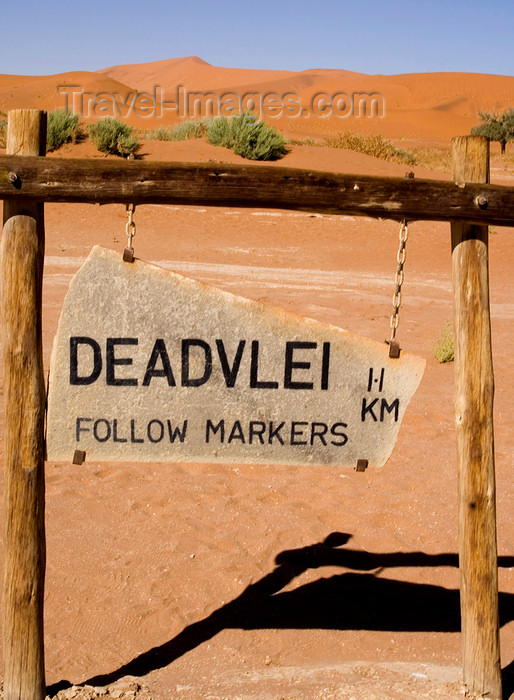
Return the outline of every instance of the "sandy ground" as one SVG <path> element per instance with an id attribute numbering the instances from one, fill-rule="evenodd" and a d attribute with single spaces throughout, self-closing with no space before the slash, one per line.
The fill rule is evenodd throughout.
<path id="1" fill-rule="evenodd" d="M 382 470 L 360 473 L 345 469 L 239 465 L 46 463 L 47 561 L 45 616 L 47 682 L 59 697 L 93 697 L 93 691 L 72 689 L 70 685 L 110 686 L 112 697 L 194 698 L 453 698 L 462 696 L 457 546 L 457 490 L 453 403 L 453 364 L 439 365 L 431 355 L 438 336 L 451 314 L 451 267 L 449 225 L 423 222 L 411 224 L 399 335 L 402 347 L 427 359 L 425 376 L 408 410 L 393 455 Z M 146 206 L 136 208 L 136 255 L 227 290 L 340 326 L 382 342 L 388 335 L 399 226 L 392 222 L 291 212 L 218 208 Z M 495 416 L 502 663 L 508 692 L 513 692 L 514 628 L 513 428 L 514 258 L 513 229 L 495 228 L 490 241 L 491 303 L 496 390 Z M 95 243 L 122 251 L 126 239 L 124 206 L 46 205 L 46 254 L 43 303 L 45 368 L 68 283 Z M 282 164 L 351 172 L 403 174 L 405 168 L 354 154 L 302 146 L 285 159 Z M 233 154 L 201 142 L 182 144 L 145 144 L 150 158 L 232 161 Z M 92 155 L 84 145 L 63 155 Z"/>

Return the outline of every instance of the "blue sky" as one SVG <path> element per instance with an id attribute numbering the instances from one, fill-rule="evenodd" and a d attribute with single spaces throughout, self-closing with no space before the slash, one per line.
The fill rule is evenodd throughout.
<path id="1" fill-rule="evenodd" d="M 299 70 L 311 68 L 337 68 L 369 73 L 390 74 L 412 72 L 459 71 L 514 75 L 514 0 L 497 0 L 489 5 L 473 0 L 352 0 L 257 0 L 253 2 L 242 0 L 138 0 L 90 0 L 78 3 L 68 0 L 18 0 L 2 2 L 2 39 L 0 43 L 0 73 L 47 74 L 75 70 L 92 70 L 123 63 L 137 63 L 196 54 L 213 65 L 249 68 Z"/>

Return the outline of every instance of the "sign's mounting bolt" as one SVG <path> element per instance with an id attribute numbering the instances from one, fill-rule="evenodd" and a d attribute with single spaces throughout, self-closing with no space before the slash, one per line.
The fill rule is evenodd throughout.
<path id="1" fill-rule="evenodd" d="M 478 195 L 475 199 L 475 203 L 479 208 L 485 210 L 488 206 L 488 200 L 486 196 L 482 195 Z"/>

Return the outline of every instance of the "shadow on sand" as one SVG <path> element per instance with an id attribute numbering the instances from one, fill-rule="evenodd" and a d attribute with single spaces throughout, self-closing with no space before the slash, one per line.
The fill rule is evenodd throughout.
<path id="1" fill-rule="evenodd" d="M 343 548 L 352 536 L 344 533 L 332 533 L 323 542 L 297 549 L 281 552 L 276 558 L 276 568 L 257 582 L 250 585 L 235 599 L 212 612 L 208 617 L 189 625 L 172 639 L 141 654 L 112 672 L 90 678 L 85 683 L 96 686 L 112 684 L 126 675 L 141 676 L 168 665 L 184 654 L 212 638 L 224 629 L 342 629 L 419 632 L 460 632 L 460 614 L 459 591 L 434 585 L 407 582 L 378 577 L 385 569 L 403 567 L 458 567 L 458 555 L 449 553 L 431 555 L 420 552 L 373 553 Z M 287 592 L 279 592 L 305 571 L 325 566 L 339 567 L 351 571 L 314 581 Z M 514 594 L 499 592 L 500 622 L 502 626 L 514 619 Z M 514 557 L 499 557 L 498 564 L 504 567 L 514 567 Z M 70 686 L 66 680 L 48 688 L 49 694 Z M 505 684 L 510 686 L 512 679 L 511 663 L 505 670 Z"/>

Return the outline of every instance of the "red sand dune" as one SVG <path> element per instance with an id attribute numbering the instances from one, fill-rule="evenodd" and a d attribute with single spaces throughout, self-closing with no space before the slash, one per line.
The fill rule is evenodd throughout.
<path id="1" fill-rule="evenodd" d="M 332 81 L 316 85 L 316 89 L 332 96 L 340 91 L 348 93 L 379 93 L 384 97 L 385 117 L 380 119 L 332 119 L 333 123 L 345 121 L 349 123 L 367 122 L 372 132 L 381 131 L 396 138 L 405 137 L 450 137 L 458 133 L 469 133 L 470 128 L 479 121 L 479 111 L 501 111 L 514 104 L 514 77 L 494 75 L 463 73 L 424 73 L 387 76 L 360 76 L 344 83 Z M 304 101 L 309 101 L 312 90 L 307 90 L 300 93 Z"/>
<path id="2" fill-rule="evenodd" d="M 195 56 L 138 64 L 121 65 L 103 69 L 98 72 L 141 90 L 151 91 L 155 85 L 159 85 L 165 90 L 174 90 L 177 85 L 187 85 L 190 89 L 209 90 L 235 85 L 244 85 L 250 83 L 265 82 L 295 75 L 293 71 L 259 70 L 216 67 Z"/>
<path id="3" fill-rule="evenodd" d="M 66 84 L 80 86 L 80 90 L 109 98 L 103 109 L 91 110 L 89 117 L 94 118 L 116 113 L 139 128 L 147 129 L 176 122 L 179 117 L 172 108 L 155 115 L 151 112 L 143 115 L 136 100 L 141 92 L 154 92 L 155 86 L 159 86 L 163 100 L 175 101 L 179 85 L 187 90 L 221 95 L 231 93 L 241 96 L 250 93 L 261 96 L 271 93 L 282 96 L 288 93 L 297 96 L 299 114 L 294 118 L 287 114 L 263 116 L 290 136 L 321 137 L 346 130 L 384 134 L 391 138 L 446 143 L 451 136 L 468 132 L 479 119 L 479 111 L 503 110 L 514 104 L 514 77 L 465 73 L 433 73 L 394 75 L 369 75 L 342 70 L 314 69 L 296 72 L 290 71 L 226 68 L 213 66 L 196 56 L 147 63 L 115 66 L 95 72 L 72 72 L 49 76 L 0 76 L 0 111 L 18 107 L 39 107 L 51 110 L 66 105 L 66 96 L 58 91 L 58 86 Z M 351 97 L 356 93 L 379 94 L 383 99 L 379 106 L 379 116 L 314 116 L 310 106 L 314 96 L 321 93 L 331 96 L 343 93 Z M 111 106 L 114 94 L 118 108 Z"/>
<path id="4" fill-rule="evenodd" d="M 216 67 L 195 56 L 147 63 L 116 66 L 98 71 L 128 85 L 134 86 L 140 91 L 150 91 L 158 84 L 163 90 L 173 92 L 178 85 L 184 85 L 190 90 L 201 90 L 217 92 L 242 92 L 258 90 L 264 92 L 276 91 L 281 92 L 298 91 L 321 82 L 338 81 L 360 77 L 364 74 L 334 69 L 312 69 L 298 72 L 275 70 L 244 69 Z"/>
<path id="5" fill-rule="evenodd" d="M 281 96 L 287 93 L 296 93 L 304 106 L 308 108 L 314 95 L 321 93 L 331 96 L 340 93 L 378 93 L 384 97 L 385 118 L 343 118 L 337 117 L 281 118 L 276 120 L 286 132 L 316 136 L 348 129 L 359 131 L 381 132 L 395 138 L 446 139 L 458 133 L 467 133 L 478 120 L 479 111 L 503 110 L 514 103 L 514 77 L 465 73 L 439 73 L 409 74 L 389 76 L 364 74 L 341 70 L 316 69 L 297 72 L 246 70 L 215 67 L 196 57 L 142 64 L 117 66 L 100 71 L 140 90 L 150 90 L 157 84 L 174 97 L 179 84 L 190 90 L 205 90 L 219 94 L 234 93 L 240 95 L 250 92 L 264 95 L 273 92 Z"/>
<path id="6" fill-rule="evenodd" d="M 58 108 L 66 108 L 66 92 L 70 95 L 69 100 L 71 108 L 71 94 L 73 90 L 96 94 L 104 93 L 109 95 L 115 94 L 125 98 L 132 91 L 129 87 L 109 77 L 94 72 L 80 71 L 75 71 L 47 76 L 32 76 L 0 75 L 0 110 L 6 112 L 10 109 L 21 108 L 37 108 L 51 110 Z"/>

